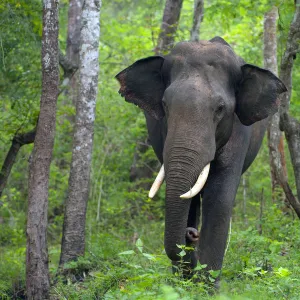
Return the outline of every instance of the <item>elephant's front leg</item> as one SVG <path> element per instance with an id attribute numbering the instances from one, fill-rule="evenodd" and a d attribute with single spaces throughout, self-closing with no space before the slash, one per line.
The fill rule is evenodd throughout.
<path id="1" fill-rule="evenodd" d="M 246 128 L 239 126 L 239 121 L 236 119 L 232 134 L 227 144 L 216 154 L 216 158 L 211 164 L 210 174 L 203 190 L 202 209 L 202 223 L 200 235 L 199 256 L 201 264 L 207 264 L 207 270 L 221 270 L 223 262 L 231 216 L 235 198 L 242 172 L 243 165 L 248 148 L 251 135 L 251 128 Z"/>
<path id="2" fill-rule="evenodd" d="M 201 236 L 199 248 L 199 259 L 201 264 L 207 264 L 206 270 L 221 270 L 222 267 L 227 240 L 230 221 L 235 197 L 239 183 L 242 170 L 242 164 L 236 164 L 226 167 L 220 163 L 214 162 L 211 166 L 211 171 L 207 183 L 203 192 L 202 217 L 202 224 L 200 236 Z"/>

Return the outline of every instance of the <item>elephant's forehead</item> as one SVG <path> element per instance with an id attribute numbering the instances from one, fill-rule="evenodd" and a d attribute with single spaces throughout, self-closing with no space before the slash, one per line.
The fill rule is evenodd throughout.
<path id="1" fill-rule="evenodd" d="M 233 60 L 236 61 L 236 57 L 234 53 L 231 48 L 225 45 L 218 43 L 214 43 L 207 41 L 201 41 L 197 42 L 182 42 L 177 44 L 172 50 L 170 54 L 174 59 L 180 63 L 187 62 L 193 64 L 197 63 L 202 64 L 211 64 L 223 62 L 224 63 L 232 63 Z"/>

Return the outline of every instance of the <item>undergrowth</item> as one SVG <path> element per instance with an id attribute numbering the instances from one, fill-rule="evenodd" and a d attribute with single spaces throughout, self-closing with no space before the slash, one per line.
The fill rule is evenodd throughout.
<path id="1" fill-rule="evenodd" d="M 67 266 L 73 272 L 82 274 L 80 279 L 70 276 L 67 281 L 62 278 L 52 287 L 52 299 L 159 299 L 163 300 L 188 299 L 204 299 L 211 298 L 214 291 L 210 285 L 200 281 L 196 283 L 192 280 L 183 280 L 181 273 L 172 274 L 171 265 L 169 260 L 164 252 L 162 234 L 154 231 L 148 233 L 145 244 L 142 236 L 133 243 L 130 239 L 119 239 L 110 234 L 98 234 L 92 236 L 87 255 L 78 261 Z M 298 220 L 291 220 L 290 216 L 284 215 L 274 204 L 261 221 L 262 235 L 257 229 L 257 221 L 247 226 L 241 221 L 234 222 L 229 249 L 225 258 L 221 279 L 221 287 L 218 295 L 214 295 L 212 299 L 299 299 L 300 271 L 298 250 L 300 245 Z M 160 242 L 160 246 L 153 250 L 151 246 L 151 240 L 157 242 L 157 238 Z"/>
<path id="2" fill-rule="evenodd" d="M 52 282 L 51 299 L 159 299 L 163 300 L 196 299 L 299 299 L 300 274 L 299 257 L 300 240 L 299 235 L 299 221 L 284 213 L 274 204 L 269 206 L 262 219 L 253 218 L 246 221 L 242 218 L 234 217 L 229 247 L 225 257 L 221 278 L 221 287 L 219 293 L 211 296 L 215 292 L 210 285 L 201 280 L 196 284 L 194 279 L 184 281 L 181 272 L 172 274 L 171 264 L 164 251 L 163 242 L 163 222 L 159 220 L 152 220 L 143 223 L 139 218 L 133 220 L 126 230 L 115 227 L 106 228 L 104 223 L 94 227 L 88 234 L 86 255 L 77 261 L 65 265 L 65 276 L 58 276 L 57 271 L 60 250 L 58 245 L 53 245 L 49 248 L 50 262 L 50 270 Z M 15 232 L 15 247 L 7 248 L 1 248 L 0 273 L 0 299 L 24 299 L 25 295 L 25 247 L 17 247 L 21 242 L 24 246 L 25 239 L 16 237 L 22 233 Z M 182 246 L 181 256 L 186 251 Z M 211 274 L 212 283 L 216 274 Z M 204 266 L 197 266 L 198 270 Z"/>

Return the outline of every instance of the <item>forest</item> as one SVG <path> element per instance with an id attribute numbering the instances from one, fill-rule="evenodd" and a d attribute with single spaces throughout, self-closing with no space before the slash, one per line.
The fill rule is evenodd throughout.
<path id="1" fill-rule="evenodd" d="M 0 299 L 155 299 L 162 300 L 197 299 L 300 299 L 300 227 L 300 1 L 280 0 L 112 0 L 1 0 L 0 9 Z M 198 249 L 197 242 L 176 244 L 179 265 L 172 263 L 166 245 L 165 228 L 167 188 L 164 183 L 155 196 L 150 198 L 149 190 L 161 166 L 150 144 L 143 109 L 129 103 L 130 92 L 122 81 L 134 62 L 147 57 L 163 59 L 178 42 L 210 40 L 217 36 L 223 38 L 233 50 L 246 64 L 269 70 L 277 76 L 286 88 L 277 89 L 276 110 L 267 119 L 267 130 L 257 157 L 240 179 L 232 210 L 228 214 L 228 237 L 226 230 L 222 268 L 196 262 L 190 275 L 186 275 L 185 262 L 190 253 Z M 198 224 L 192 233 L 199 239 Z M 243 143 L 236 142 L 235 147 L 243 149 Z M 156 85 L 151 93 L 158 93 Z"/>

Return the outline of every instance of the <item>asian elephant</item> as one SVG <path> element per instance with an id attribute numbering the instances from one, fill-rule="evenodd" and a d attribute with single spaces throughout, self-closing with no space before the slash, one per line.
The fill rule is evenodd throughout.
<path id="1" fill-rule="evenodd" d="M 139 60 L 115 76 L 121 85 L 119 92 L 125 99 L 144 110 L 150 141 L 158 158 L 163 165 L 149 196 L 153 197 L 164 176 L 166 183 L 165 223 L 165 234 L 164 241 L 166 253 L 175 265 L 180 258 L 178 245 L 196 245 L 195 250 L 184 257 L 191 269 L 196 266 L 198 260 L 207 266 L 207 270 L 220 270 L 222 266 L 234 200 L 242 173 L 250 166 L 256 156 L 261 145 L 269 117 L 277 111 L 279 103 L 279 95 L 287 90 L 284 84 L 270 71 L 245 63 L 243 59 L 236 55 L 227 42 L 218 36 L 208 41 L 190 42 L 179 42 L 167 56 L 153 56 Z M 198 233 L 200 209 L 202 209 L 201 232 Z"/>

